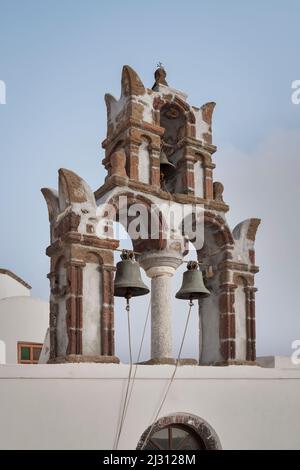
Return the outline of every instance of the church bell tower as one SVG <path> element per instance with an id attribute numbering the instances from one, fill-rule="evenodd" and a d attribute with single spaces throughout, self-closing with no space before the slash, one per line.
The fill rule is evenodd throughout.
<path id="1" fill-rule="evenodd" d="M 43 189 L 48 206 L 51 229 L 51 244 L 46 251 L 51 259 L 51 314 L 50 318 L 51 344 L 51 361 L 117 361 L 114 355 L 113 296 L 114 269 L 113 252 L 119 246 L 112 233 L 112 220 L 108 230 L 99 229 L 103 215 L 103 207 L 110 204 L 116 211 L 117 221 L 121 221 L 121 212 L 125 210 L 129 213 L 135 203 L 142 204 L 150 214 L 153 206 L 160 214 L 163 207 L 201 206 L 203 219 L 203 244 L 195 247 L 198 260 L 205 274 L 206 286 L 212 295 L 199 301 L 199 364 L 228 364 L 251 363 L 255 361 L 255 289 L 254 277 L 258 269 L 255 263 L 254 241 L 260 219 L 246 219 L 231 230 L 225 218 L 230 207 L 223 201 L 223 183 L 214 180 L 213 171 L 215 167 L 213 157 L 217 149 L 213 142 L 212 121 L 215 102 L 209 102 L 199 107 L 190 105 L 186 94 L 168 85 L 165 68 L 160 65 L 155 72 L 153 87 L 147 88 L 133 69 L 126 65 L 122 71 L 120 99 L 108 94 L 104 95 L 107 111 L 107 135 L 102 144 L 105 154 L 102 162 L 107 173 L 104 183 L 93 193 L 82 179 L 68 170 L 60 170 L 58 194 L 53 190 Z M 155 237 L 151 237 L 153 227 L 147 228 L 147 235 L 132 240 L 137 259 L 151 281 L 151 364 L 172 363 L 172 278 L 187 252 L 188 242 L 194 243 L 180 227 L 164 238 L 164 225 L 161 219 Z"/>

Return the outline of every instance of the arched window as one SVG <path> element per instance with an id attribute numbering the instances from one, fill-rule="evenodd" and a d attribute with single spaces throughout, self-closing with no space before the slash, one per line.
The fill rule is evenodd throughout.
<path id="1" fill-rule="evenodd" d="M 137 446 L 137 450 L 216 450 L 221 449 L 220 442 L 216 433 L 212 427 L 204 420 L 194 415 L 190 415 L 186 413 L 179 413 L 174 415 L 161 418 L 144 432 Z"/>
<path id="2" fill-rule="evenodd" d="M 187 426 L 173 424 L 175 425 L 170 425 L 163 428 L 151 435 L 144 448 L 144 450 L 195 450 L 200 449 L 204 450 L 205 446 L 202 440 L 198 434 L 193 430 Z"/>

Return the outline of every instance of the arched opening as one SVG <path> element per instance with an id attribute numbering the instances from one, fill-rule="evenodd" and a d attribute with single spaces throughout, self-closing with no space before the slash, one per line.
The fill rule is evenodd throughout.
<path id="1" fill-rule="evenodd" d="M 148 312 L 150 299 L 150 295 L 139 297 L 131 299 L 131 313 L 130 318 L 131 324 L 132 350 L 133 362 L 136 362 L 138 357 L 142 334 Z M 129 363 L 128 333 L 127 317 L 125 309 L 126 304 L 124 298 L 116 297 L 114 299 L 115 325 L 115 346 L 116 356 L 124 363 Z M 115 221 L 113 225 L 115 235 L 120 241 L 119 249 L 134 250 L 131 238 L 121 223 Z M 150 355 L 150 317 L 148 317 L 146 332 L 139 361 L 145 361 L 149 359 Z M 140 269 L 143 282 L 149 286 L 151 282 L 142 268 Z M 120 260 L 120 252 L 114 251 L 114 264 L 116 265 Z"/>
<path id="2" fill-rule="evenodd" d="M 176 167 L 177 163 L 182 157 L 184 150 L 180 143 L 186 132 L 186 116 L 181 108 L 173 103 L 167 103 L 160 109 L 160 126 L 164 128 L 165 130 L 162 140 L 162 148 L 161 150 L 168 161 Z M 175 190 L 177 177 L 176 171 L 170 172 L 163 171 L 161 166 L 161 184 L 167 191 L 172 192 Z"/>
<path id="3" fill-rule="evenodd" d="M 173 356 L 175 359 L 178 355 L 179 349 L 181 344 L 186 321 L 189 308 L 188 301 L 178 300 L 175 296 L 178 291 L 181 287 L 183 278 L 183 274 L 187 268 L 187 262 L 190 261 L 197 260 L 197 252 L 193 244 L 190 241 L 186 247 L 187 253 L 184 257 L 184 261 L 181 266 L 178 267 L 172 279 L 172 310 L 173 314 L 172 321 L 173 347 Z M 194 306 L 191 311 L 189 322 L 181 354 L 181 359 L 193 359 L 198 361 L 199 357 L 199 344 L 198 331 L 199 325 L 198 306 L 198 302 L 194 300 Z"/>
<path id="4" fill-rule="evenodd" d="M 161 418 L 153 425 L 149 426 L 143 434 L 137 446 L 137 450 L 221 450 L 221 445 L 218 436 L 212 427 L 204 420 L 194 415 L 190 415 L 186 413 L 180 413 Z"/>
<path id="5" fill-rule="evenodd" d="M 220 362 L 224 359 L 220 344 L 220 339 L 222 332 L 220 321 L 221 316 L 220 309 L 220 297 L 222 294 L 222 284 L 227 277 L 227 273 L 226 261 L 230 247 L 233 243 L 232 235 L 224 220 L 210 212 L 206 211 L 204 215 L 204 243 L 202 248 L 198 252 L 198 258 L 199 262 L 206 266 L 205 270 L 207 274 L 205 281 L 206 287 L 210 292 L 210 296 L 199 301 L 199 363 L 203 365 L 216 363 Z M 218 267 L 224 262 L 224 267 L 221 271 Z M 228 294 L 226 290 L 224 296 Z"/>

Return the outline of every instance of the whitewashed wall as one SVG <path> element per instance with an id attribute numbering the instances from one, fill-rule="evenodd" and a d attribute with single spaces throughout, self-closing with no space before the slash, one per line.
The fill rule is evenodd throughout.
<path id="1" fill-rule="evenodd" d="M 111 449 L 113 443 L 128 371 L 128 365 L 89 364 L 69 364 L 65 365 L 0 366 L 0 414 L 1 418 L 0 433 L 0 445 L 2 449 L 16 448 L 51 449 Z M 300 369 L 277 369 L 246 366 L 214 367 L 184 366 L 178 369 L 177 375 L 160 416 L 181 412 L 191 413 L 204 419 L 213 427 L 219 438 L 223 449 L 300 449 Z M 172 366 L 139 366 L 131 403 L 120 442 L 119 449 L 134 449 L 144 431 L 152 421 L 169 378 L 173 370 Z"/>
<path id="2" fill-rule="evenodd" d="M 101 352 L 100 335 L 100 321 L 102 301 L 101 284 L 102 286 L 102 274 L 100 270 L 99 264 L 93 263 L 87 263 L 83 271 L 83 327 L 82 332 L 83 354 L 88 355 L 99 355 Z"/>
<path id="3" fill-rule="evenodd" d="M 43 343 L 48 325 L 49 321 L 49 304 L 45 301 L 27 296 L 16 296 L 7 298 L 0 300 L 0 340 L 2 344 L 1 350 L 6 349 L 6 363 L 17 364 L 17 341 L 23 341 Z"/>
<path id="4" fill-rule="evenodd" d="M 30 294 L 30 289 L 29 289 L 25 286 L 10 276 L 6 274 L 0 273 L 0 299 L 16 296 L 29 296 Z"/>

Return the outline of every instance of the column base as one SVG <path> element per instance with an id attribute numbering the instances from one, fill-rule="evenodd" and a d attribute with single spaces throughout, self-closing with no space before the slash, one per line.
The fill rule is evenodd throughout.
<path id="1" fill-rule="evenodd" d="M 120 361 L 118 357 L 114 356 L 94 355 L 89 356 L 85 355 L 81 355 L 69 354 L 71 355 L 61 356 L 51 359 L 49 359 L 47 363 L 50 364 L 76 363 L 112 363 L 119 364 Z"/>

